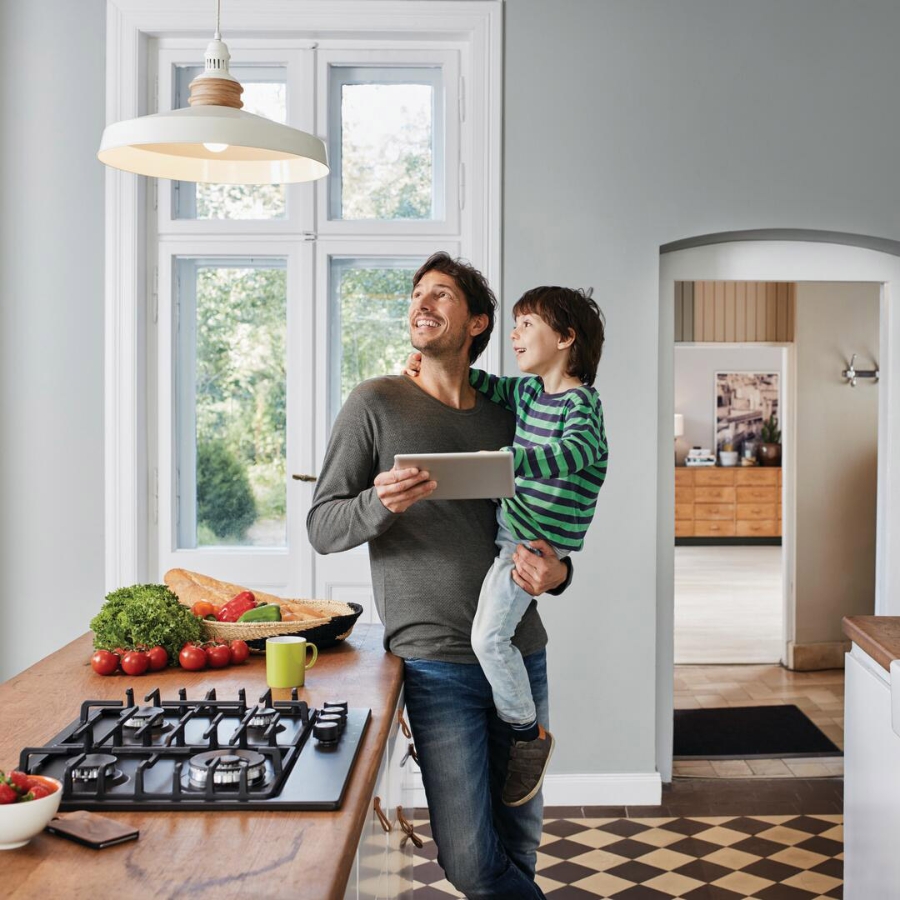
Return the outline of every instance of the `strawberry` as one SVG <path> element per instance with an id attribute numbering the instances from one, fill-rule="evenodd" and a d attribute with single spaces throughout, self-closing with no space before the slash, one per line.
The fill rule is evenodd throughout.
<path id="1" fill-rule="evenodd" d="M 18 770 L 13 770 L 8 777 L 8 781 L 17 792 L 23 794 L 29 790 L 29 777 L 24 773 Z"/>
<path id="2" fill-rule="evenodd" d="M 42 784 L 36 784 L 31 787 L 30 794 L 22 799 L 39 799 L 43 797 L 48 796 L 52 793 L 51 789 Z"/>
<path id="3" fill-rule="evenodd" d="M 0 783 L 0 805 L 14 803 L 18 801 L 19 797 L 15 790 L 5 781 Z"/>

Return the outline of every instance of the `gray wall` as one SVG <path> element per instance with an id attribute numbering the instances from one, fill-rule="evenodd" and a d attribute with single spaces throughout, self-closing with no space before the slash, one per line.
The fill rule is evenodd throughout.
<path id="1" fill-rule="evenodd" d="M 94 155 L 104 123 L 105 3 L 101 0 L 5 0 L 0 7 L 0 318 L 0 679 L 8 677 L 84 631 L 103 597 L 103 172 Z"/>
<path id="2" fill-rule="evenodd" d="M 608 345 L 597 382 L 606 410 L 611 455 L 609 474 L 585 551 L 576 556 L 576 584 L 565 597 L 540 601 L 551 638 L 549 656 L 554 724 L 559 739 L 554 772 L 653 771 L 655 723 L 656 469 L 659 245 L 679 238 L 734 229 L 796 226 L 900 238 L 900 192 L 895 149 L 900 139 L 896 94 L 900 68 L 895 42 L 900 29 L 900 6 L 893 0 L 553 0 L 510 0 L 506 3 L 504 288 L 506 309 L 525 287 L 552 281 L 593 287 L 608 316 Z M 661 709 L 671 708 L 671 696 L 660 696 Z"/>
<path id="3" fill-rule="evenodd" d="M 796 335 L 797 379 L 795 622 L 794 640 L 797 644 L 842 641 L 841 618 L 845 615 L 872 615 L 874 611 L 877 476 L 878 384 L 863 378 L 853 390 L 840 375 L 852 353 L 857 352 L 856 368 L 872 370 L 879 351 L 879 285 L 802 283 L 797 285 Z"/>
<path id="4" fill-rule="evenodd" d="M 684 416 L 684 436 L 674 443 L 675 454 L 679 465 L 683 464 L 686 452 L 695 445 L 715 451 L 715 405 L 716 401 L 715 378 L 717 372 L 739 372 L 744 371 L 782 373 L 783 349 L 770 347 L 730 347 L 726 345 L 697 347 L 680 345 L 675 343 L 675 375 L 674 388 L 675 410 Z M 779 418 L 783 418 L 783 379 L 778 385 L 781 393 Z"/>

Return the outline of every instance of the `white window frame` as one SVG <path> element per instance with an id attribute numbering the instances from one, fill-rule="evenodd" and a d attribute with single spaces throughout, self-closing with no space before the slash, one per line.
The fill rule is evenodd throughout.
<path id="1" fill-rule="evenodd" d="M 108 589 L 145 580 L 157 569 L 152 548 L 158 480 L 152 464 L 159 442 L 152 413 L 156 405 L 156 360 L 157 322 L 172 288 L 156 256 L 166 244 L 173 255 L 189 255 L 188 245 L 196 242 L 196 255 L 218 255 L 215 228 L 240 240 L 242 257 L 252 241 L 259 241 L 261 254 L 289 255 L 275 250 L 274 241 L 292 242 L 292 252 L 313 261 L 326 249 L 321 238 L 314 247 L 316 219 L 288 223 L 295 209 L 305 218 L 313 216 L 315 204 L 290 201 L 288 220 L 200 222 L 207 235 L 200 235 L 195 222 L 149 215 L 167 200 L 168 182 L 157 193 L 155 181 L 108 168 L 106 172 L 105 260 L 105 582 Z M 430 43 L 460 51 L 459 110 L 464 119 L 460 144 L 465 171 L 464 202 L 457 234 L 419 230 L 423 253 L 442 248 L 466 257 L 485 274 L 500 296 L 502 65 L 502 0 L 229 0 L 222 31 L 236 62 L 266 62 L 254 45 L 264 40 L 273 57 L 288 58 L 290 51 L 303 54 L 302 78 L 315 77 L 309 50 L 316 43 L 324 51 L 355 42 L 359 50 L 399 50 Z M 157 48 L 194 62 L 210 37 L 214 26 L 209 0 L 186 0 L 164 5 L 155 0 L 107 0 L 107 123 L 155 112 Z M 287 460 L 290 471 L 308 471 L 315 452 L 313 441 L 325 440 L 320 427 L 296 449 L 297 457 Z M 328 236 L 329 245 L 346 242 L 340 253 L 360 256 L 360 240 L 339 234 Z M 411 244 L 382 237 L 385 254 L 409 255 Z M 482 361 L 495 371 L 500 355 L 494 340 Z M 316 185 L 299 185 L 296 190 L 316 194 Z M 317 295 L 324 279 L 318 279 L 316 308 L 328 299 Z M 292 112 L 292 121 L 302 128 L 304 119 Z M 288 88 L 289 105 L 299 95 Z M 310 341 L 317 335 L 316 325 L 308 331 Z M 159 496 L 159 516 L 166 499 Z"/>
<path id="2" fill-rule="evenodd" d="M 444 174 L 445 193 L 442 198 L 443 214 L 440 218 L 425 220 L 396 220 L 392 221 L 332 218 L 331 175 L 317 183 L 317 231 L 322 235 L 382 236 L 397 235 L 419 236 L 424 232 L 436 235 L 455 235 L 460 233 L 460 219 L 465 199 L 461 192 L 465 164 L 462 158 L 460 139 L 460 118 L 464 114 L 460 102 L 459 51 L 439 49 L 395 50 L 368 50 L 357 49 L 319 50 L 317 59 L 318 122 L 335 123 L 332 86 L 329 70 L 334 66 L 361 68 L 384 67 L 393 70 L 403 68 L 420 68 L 438 65 L 443 69 L 443 89 L 442 108 L 444 113 L 443 146 L 440 164 Z"/>

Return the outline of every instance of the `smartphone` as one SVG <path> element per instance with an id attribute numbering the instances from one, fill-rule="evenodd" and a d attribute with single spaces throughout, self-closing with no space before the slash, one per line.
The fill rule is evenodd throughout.
<path id="1" fill-rule="evenodd" d="M 58 815 L 51 820 L 46 827 L 47 832 L 70 839 L 83 845 L 96 849 L 102 849 L 139 838 L 139 830 L 125 823 L 83 810 L 77 810 L 72 812 Z"/>

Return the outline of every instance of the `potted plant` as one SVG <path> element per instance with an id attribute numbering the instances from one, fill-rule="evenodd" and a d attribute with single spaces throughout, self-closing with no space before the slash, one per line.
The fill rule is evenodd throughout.
<path id="1" fill-rule="evenodd" d="M 773 414 L 762 424 L 761 435 L 761 443 L 758 449 L 758 457 L 762 466 L 780 466 L 781 458 L 781 432 L 778 426 L 778 418 Z"/>

